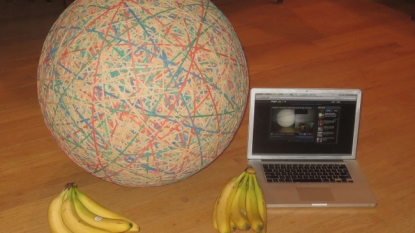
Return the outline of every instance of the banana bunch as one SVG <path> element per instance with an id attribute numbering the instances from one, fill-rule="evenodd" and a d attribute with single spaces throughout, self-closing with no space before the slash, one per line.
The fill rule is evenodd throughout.
<path id="1" fill-rule="evenodd" d="M 213 213 L 213 227 L 221 233 L 229 233 L 234 231 L 237 229 L 245 231 L 251 229 L 257 233 L 266 233 L 267 213 L 266 205 L 262 191 L 257 181 L 255 170 L 251 167 L 247 167 L 244 172 L 237 177 L 235 177 L 228 182 L 222 190 L 215 203 Z"/>
<path id="2" fill-rule="evenodd" d="M 53 233 L 95 233 L 138 232 L 140 227 L 137 224 L 123 216 L 108 209 L 102 206 L 80 191 L 75 183 L 69 183 L 65 185 L 64 190 L 50 202 L 48 212 L 49 225 Z"/>

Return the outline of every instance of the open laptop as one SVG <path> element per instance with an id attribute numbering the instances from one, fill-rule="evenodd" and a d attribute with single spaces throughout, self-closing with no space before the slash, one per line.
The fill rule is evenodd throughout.
<path id="1" fill-rule="evenodd" d="M 268 207 L 305 207 L 376 206 L 376 200 L 356 160 L 356 154 L 361 103 L 361 91 L 356 89 L 300 89 L 268 88 L 252 88 L 250 95 L 248 151 L 248 163 L 256 170 L 258 181 L 263 190 L 266 201 Z"/>

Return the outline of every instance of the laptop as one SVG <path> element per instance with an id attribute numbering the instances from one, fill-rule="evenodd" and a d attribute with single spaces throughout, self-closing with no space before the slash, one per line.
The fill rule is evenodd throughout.
<path id="1" fill-rule="evenodd" d="M 263 190 L 266 202 L 268 207 L 372 207 L 376 205 L 376 200 L 356 160 L 362 93 L 359 89 L 318 89 L 252 88 L 250 95 L 248 150 L 247 156 L 248 162 L 256 171 L 259 184 Z"/>

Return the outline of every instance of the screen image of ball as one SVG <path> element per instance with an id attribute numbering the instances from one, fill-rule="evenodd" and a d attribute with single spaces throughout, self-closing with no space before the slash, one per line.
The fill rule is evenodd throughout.
<path id="1" fill-rule="evenodd" d="M 277 115 L 276 116 L 277 123 L 282 127 L 289 127 L 293 125 L 295 121 L 295 113 L 294 109 L 284 109 L 280 111 L 279 111 Z"/>

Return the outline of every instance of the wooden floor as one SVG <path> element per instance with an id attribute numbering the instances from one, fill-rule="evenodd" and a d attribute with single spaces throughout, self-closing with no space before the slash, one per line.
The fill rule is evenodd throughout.
<path id="1" fill-rule="evenodd" d="M 361 88 L 364 94 L 358 150 L 358 160 L 379 203 L 376 208 L 334 208 L 330 209 L 278 208 L 268 210 L 270 233 L 309 232 L 413 232 L 415 228 L 415 123 L 415 22 L 410 20 L 414 1 L 328 0 L 285 0 L 283 4 L 276 4 L 269 0 L 213 0 L 233 24 L 245 51 L 250 73 L 250 87 L 318 87 Z M 58 148 L 44 124 L 38 104 L 36 86 L 37 68 L 41 47 L 50 27 L 64 9 L 61 1 L 13 1 L 9 3 L 3 0 L 0 6 L 0 232 L 49 232 L 46 214 L 49 201 L 60 192 L 66 182 L 76 181 L 82 190 L 103 204 L 134 219 L 141 225 L 143 233 L 213 233 L 211 215 L 214 201 L 226 181 L 240 173 L 246 167 L 247 119 L 246 115 L 233 141 L 218 159 L 205 169 L 190 178 L 171 185 L 148 188 L 131 188 L 115 185 L 89 175 L 75 164 Z"/>

